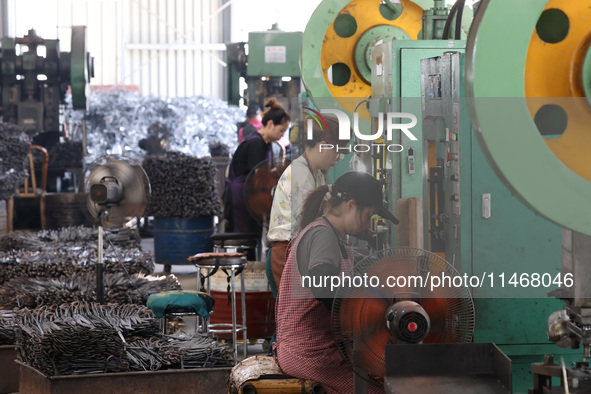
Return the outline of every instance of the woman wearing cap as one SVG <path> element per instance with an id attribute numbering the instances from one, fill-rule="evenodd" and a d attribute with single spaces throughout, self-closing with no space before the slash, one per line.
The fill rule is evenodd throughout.
<path id="1" fill-rule="evenodd" d="M 312 139 L 305 141 L 306 148 L 304 153 L 290 164 L 283 173 L 279 180 L 274 194 L 267 237 L 271 245 L 267 255 L 267 276 L 272 292 L 276 298 L 285 260 L 285 253 L 288 243 L 298 231 L 303 203 L 307 195 L 315 188 L 326 184 L 326 180 L 323 172 L 333 167 L 339 159 L 337 147 L 346 145 L 349 141 L 339 141 L 338 118 L 326 116 L 325 121 L 327 127 L 322 128 L 315 122 L 312 128 Z"/>
<path id="2" fill-rule="evenodd" d="M 263 229 L 251 216 L 246 206 L 243 191 L 246 178 L 250 172 L 256 165 L 265 160 L 271 161 L 271 142 L 278 141 L 289 127 L 291 117 L 275 99 L 270 99 L 265 106 L 268 110 L 263 115 L 262 122 L 263 126 L 259 131 L 244 139 L 235 152 L 229 166 L 229 173 L 222 198 L 224 203 L 224 217 L 228 222 L 226 232 L 260 233 Z"/>
<path id="3" fill-rule="evenodd" d="M 382 188 L 378 181 L 369 174 L 360 172 L 348 172 L 337 179 L 333 185 L 317 187 L 307 198 L 304 205 L 300 226 L 302 229 L 291 242 L 288 249 L 276 307 L 277 337 L 276 349 L 279 366 L 287 374 L 320 382 L 328 393 L 343 393 L 352 392 L 354 387 L 354 372 L 349 362 L 343 359 L 337 348 L 332 334 L 330 316 L 334 294 L 330 288 L 310 288 L 302 286 L 302 276 L 318 277 L 337 276 L 350 271 L 353 266 L 353 248 L 344 241 L 345 234 L 357 234 L 367 229 L 372 215 L 377 214 L 396 223 L 397 219 L 382 205 Z M 324 216 L 319 217 L 325 196 L 329 198 Z M 371 386 L 370 392 L 381 392 L 378 388 Z"/>

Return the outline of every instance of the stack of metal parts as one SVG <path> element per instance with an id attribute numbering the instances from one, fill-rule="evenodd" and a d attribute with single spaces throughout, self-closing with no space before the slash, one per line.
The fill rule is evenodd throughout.
<path id="1" fill-rule="evenodd" d="M 56 307 L 44 307 L 33 310 L 24 309 L 19 314 L 18 322 L 20 327 L 17 342 L 17 351 L 19 360 L 50 376 L 59 375 L 147 370 L 158 370 L 164 368 L 192 368 L 210 366 L 228 366 L 232 364 L 231 350 L 226 346 L 204 336 L 186 337 L 176 337 L 162 336 L 158 329 L 158 320 L 154 318 L 153 313 L 147 307 L 130 305 L 120 306 L 77 302 Z"/>
<path id="2" fill-rule="evenodd" d="M 144 157 L 145 153 L 138 145 L 141 140 L 151 136 L 165 139 L 167 149 L 179 151 L 197 157 L 210 156 L 209 144 L 220 141 L 234 151 L 237 145 L 237 123 L 244 120 L 244 111 L 237 107 L 230 106 L 224 101 L 215 98 L 203 96 L 165 99 L 153 96 L 145 96 L 122 90 L 115 90 L 108 92 L 92 92 L 89 99 L 91 109 L 87 114 L 87 146 L 88 154 L 85 159 L 89 163 L 106 154 L 116 154 L 124 152 L 129 157 L 138 159 Z M 82 113 L 73 115 L 74 128 L 81 128 Z M 160 125 L 155 131 L 154 124 Z"/>
<path id="3" fill-rule="evenodd" d="M 64 141 L 66 142 L 56 144 L 48 149 L 49 159 L 48 165 L 50 169 L 59 169 L 61 170 L 83 168 L 83 146 L 82 142 L 76 141 Z M 41 168 L 42 162 L 42 155 L 34 155 L 34 163 L 36 168 Z"/>
<path id="4" fill-rule="evenodd" d="M 130 305 L 118 306 L 76 302 L 58 306 L 44 307 L 33 310 L 24 309 L 20 311 L 18 320 L 17 353 L 20 360 L 48 375 L 54 375 L 111 372 L 120 372 L 129 370 L 129 361 L 125 354 L 125 340 L 136 336 L 149 337 L 158 335 L 158 323 L 149 309 L 142 306 Z"/>
<path id="5" fill-rule="evenodd" d="M 130 368 L 137 370 L 151 370 L 164 368 L 169 369 L 207 368 L 214 367 L 233 366 L 232 350 L 226 345 L 216 341 L 210 337 L 197 334 L 187 334 L 182 332 L 174 335 L 164 335 L 160 338 L 142 339 L 138 338 L 132 341 L 127 349 L 127 354 L 131 361 Z"/>
<path id="6" fill-rule="evenodd" d="M 55 145 L 49 149 L 49 168 L 83 168 L 83 147 L 82 142 L 72 141 L 66 141 L 66 142 Z"/>
<path id="7" fill-rule="evenodd" d="M 229 147 L 221 142 L 217 142 L 211 143 L 209 146 L 211 156 L 214 157 L 224 157 L 229 158 L 231 153 Z"/>
<path id="8" fill-rule="evenodd" d="M 151 202 L 149 210 L 149 214 L 156 217 L 175 217 L 191 219 L 201 216 L 219 215 L 222 211 L 221 204 L 216 187 L 216 169 L 210 158 L 199 159 L 177 152 L 170 152 L 164 155 L 149 156 L 144 159 L 143 166 L 151 184 Z"/>
<path id="9" fill-rule="evenodd" d="M 0 252 L 0 284 L 14 278 L 57 278 L 77 276 L 95 272 L 95 266 L 98 256 L 98 252 L 95 246 L 75 246 L 71 247 L 63 247 L 50 251 L 45 250 L 32 252 L 25 250 L 16 250 L 9 252 Z M 130 275 L 142 273 L 147 274 L 153 273 L 154 267 L 154 258 L 152 252 L 143 252 L 138 249 L 125 249 L 111 246 L 104 250 L 105 273 L 115 273 L 126 272 Z"/>
<path id="10" fill-rule="evenodd" d="M 16 336 L 15 329 L 16 331 L 16 326 L 15 322 L 16 316 L 15 312 L 11 311 L 0 311 L 0 346 L 5 345 L 14 345 L 16 342 Z"/>
<path id="11" fill-rule="evenodd" d="M 18 249 L 22 249 L 33 251 L 54 250 L 59 247 L 64 246 L 69 246 L 96 245 L 98 237 L 98 230 L 95 228 L 90 228 L 79 226 L 67 227 L 55 230 L 44 230 L 36 232 L 16 232 L 8 234 L 0 238 L 0 251 L 10 251 Z M 123 228 L 115 230 L 106 229 L 105 239 L 107 243 L 122 247 L 139 247 L 141 239 L 136 229 Z"/>
<path id="12" fill-rule="evenodd" d="M 14 195 L 17 188 L 28 175 L 27 171 L 28 165 L 28 155 L 30 143 L 29 137 L 20 129 L 15 125 L 7 123 L 0 123 L 0 200 L 6 200 Z"/>
<path id="13" fill-rule="evenodd" d="M 54 305 L 78 301 L 84 301 L 91 302 L 96 301 L 96 274 L 86 274 L 81 276 L 75 276 L 59 279 L 43 279 L 21 278 L 13 279 L 5 283 L 0 288 L 0 303 L 5 308 L 34 308 L 46 305 Z M 130 278 L 124 272 L 115 274 L 106 274 L 104 280 L 105 289 L 104 294 L 106 303 L 123 304 L 134 304 L 145 305 L 149 296 L 155 293 L 181 289 L 180 283 L 174 275 L 156 277 L 139 274 L 134 275 Z"/>

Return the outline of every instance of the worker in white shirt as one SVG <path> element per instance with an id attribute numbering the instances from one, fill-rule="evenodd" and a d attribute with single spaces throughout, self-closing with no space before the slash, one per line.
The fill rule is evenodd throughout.
<path id="1" fill-rule="evenodd" d="M 272 292 L 276 298 L 284 265 L 287 246 L 299 229 L 300 216 L 304 201 L 310 191 L 326 183 L 324 172 L 334 166 L 339 159 L 339 154 L 337 148 L 346 146 L 350 141 L 339 141 L 339 134 L 338 120 L 332 117 L 324 117 L 325 122 L 312 124 L 312 139 L 306 141 L 306 148 L 304 153 L 290 164 L 279 179 L 274 196 L 270 217 L 269 229 L 267 237 L 271 247 L 267 254 L 267 276 Z"/>

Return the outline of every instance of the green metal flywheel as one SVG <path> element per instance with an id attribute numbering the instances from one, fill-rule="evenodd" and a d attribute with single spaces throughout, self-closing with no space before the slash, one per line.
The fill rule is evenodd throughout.
<path id="1" fill-rule="evenodd" d="M 433 0 L 401 0 L 399 4 L 375 1 L 371 2 L 364 0 L 323 0 L 313 13 L 304 32 L 300 62 L 301 76 L 307 91 L 312 98 L 336 98 L 342 108 L 352 113 L 358 98 L 368 98 L 371 93 L 370 77 L 371 73 L 367 60 L 370 49 L 381 39 L 416 39 L 421 30 L 423 10 L 433 6 Z M 346 100 L 346 98 L 357 98 L 357 100 Z"/>
<path id="2" fill-rule="evenodd" d="M 87 49 L 86 30 L 86 26 L 72 26 L 70 68 L 71 75 L 70 77 L 73 105 L 74 109 L 81 109 L 88 110 L 89 82 L 93 72 L 91 65 L 93 60 L 89 55 Z"/>
<path id="3" fill-rule="evenodd" d="M 588 8 L 591 2 L 578 0 L 563 1 L 533 0 L 483 0 L 474 19 L 466 50 L 466 90 L 474 132 L 493 169 L 505 184 L 533 211 L 562 226 L 591 236 L 591 181 L 587 169 L 576 163 L 591 163 L 588 132 L 591 121 L 591 112 L 584 92 L 589 90 L 576 87 L 589 80 L 588 61 L 589 33 L 591 29 L 578 25 L 586 21 L 571 10 L 576 3 Z M 532 82 L 532 75 L 542 75 L 545 68 L 551 69 L 564 62 L 568 62 L 573 88 L 571 93 L 555 94 L 556 79 L 565 75 L 555 73 L 555 78 L 538 78 Z M 532 110 L 536 100 L 543 100 L 557 108 L 564 108 L 537 125 Z M 544 137 L 540 127 L 547 123 L 555 122 L 562 117 L 567 132 L 552 141 Z M 580 138 L 579 151 L 569 150 L 561 140 L 567 141 L 574 136 Z M 562 44 L 565 49 L 560 56 L 542 57 L 543 52 L 557 50 Z M 539 92 L 541 87 L 549 87 L 542 96 L 532 94 L 533 85 Z M 567 40 L 577 40 L 581 45 L 569 44 Z M 573 59 L 585 59 L 579 67 Z M 545 41 L 540 45 L 535 43 L 538 37 Z M 579 111 L 571 111 L 574 106 Z M 582 128 L 586 124 L 586 134 Z M 566 15 L 568 22 L 561 14 Z"/>

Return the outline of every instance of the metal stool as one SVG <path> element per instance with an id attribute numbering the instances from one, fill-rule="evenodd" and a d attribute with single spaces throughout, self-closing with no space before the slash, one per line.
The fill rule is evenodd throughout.
<path id="1" fill-rule="evenodd" d="M 248 254 L 247 259 L 254 260 L 261 260 L 258 251 L 259 247 L 258 243 L 259 243 L 260 234 L 252 233 L 220 233 L 212 235 L 213 247 L 215 253 L 236 253 L 247 252 Z"/>
<path id="2" fill-rule="evenodd" d="M 167 326 L 172 317 L 179 317 L 194 316 L 196 320 L 194 332 L 197 333 L 208 333 L 208 319 L 205 318 L 196 313 L 193 309 L 178 307 L 174 307 L 166 310 L 164 316 L 160 319 L 161 329 L 163 334 L 168 334 Z"/>
<path id="3" fill-rule="evenodd" d="M 195 327 L 194 332 L 207 333 L 208 329 L 207 325 L 209 316 L 213 313 L 213 307 L 214 301 L 212 297 L 203 293 L 187 290 L 171 290 L 150 295 L 147 301 L 147 306 L 154 312 L 155 316 L 160 317 L 160 327 L 163 334 L 168 334 L 168 322 L 174 317 L 195 316 Z"/>
<path id="4" fill-rule="evenodd" d="M 237 336 L 238 332 L 243 332 L 244 349 L 243 347 L 245 359 L 248 353 L 247 346 L 246 304 L 246 300 L 244 276 L 239 274 L 241 274 L 246 265 L 247 261 L 245 252 L 241 253 L 202 253 L 188 258 L 192 261 L 198 270 L 198 289 L 211 295 L 210 277 L 216 273 L 219 269 L 231 271 L 229 275 L 231 282 L 232 323 L 227 323 L 209 324 L 208 331 L 217 334 L 232 334 L 233 345 L 234 349 L 234 362 L 238 363 L 238 351 Z M 240 275 L 241 284 L 242 319 L 241 324 L 237 324 L 236 299 L 235 279 L 236 275 Z M 207 277 L 201 274 L 202 268 L 207 270 Z"/>

